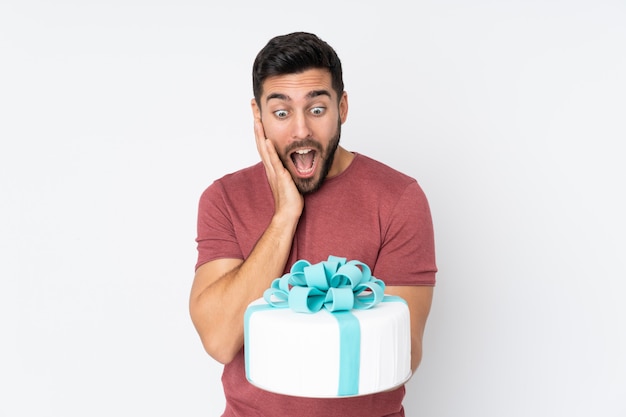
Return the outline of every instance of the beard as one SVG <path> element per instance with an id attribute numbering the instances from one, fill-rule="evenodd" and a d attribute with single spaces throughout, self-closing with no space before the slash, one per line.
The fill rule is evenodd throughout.
<path id="1" fill-rule="evenodd" d="M 292 144 L 285 154 L 280 156 L 283 165 L 291 174 L 293 180 L 299 192 L 303 195 L 309 194 L 319 190 L 327 176 L 333 164 L 335 154 L 339 144 L 341 133 L 341 122 L 339 119 L 338 123 L 336 133 L 330 140 L 325 150 L 316 142 L 309 139 Z M 309 146 L 315 148 L 317 153 L 316 158 L 319 158 L 320 168 L 319 174 L 309 178 L 300 178 L 289 170 L 288 165 L 290 157 L 290 149 L 294 149 L 303 146 Z"/>

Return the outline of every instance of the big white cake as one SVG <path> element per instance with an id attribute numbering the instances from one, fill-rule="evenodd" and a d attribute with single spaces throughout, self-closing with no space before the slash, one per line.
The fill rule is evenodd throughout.
<path id="1" fill-rule="evenodd" d="M 401 297 L 384 295 L 384 283 L 371 276 L 367 266 L 357 261 L 346 262 L 344 258 L 329 256 L 328 261 L 313 265 L 303 260 L 294 264 L 290 273 L 274 281 L 263 297 L 250 304 L 245 314 L 244 325 L 246 376 L 252 384 L 268 391 L 287 395 L 325 398 L 364 395 L 388 390 L 399 386 L 408 380 L 411 374 L 410 361 L 411 352 L 409 308 Z"/>

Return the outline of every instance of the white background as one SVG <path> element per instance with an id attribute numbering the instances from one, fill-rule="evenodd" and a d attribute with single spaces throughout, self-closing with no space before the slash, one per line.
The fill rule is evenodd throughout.
<path id="1" fill-rule="evenodd" d="M 186 304 L 195 262 L 195 219 L 199 194 L 217 177 L 257 161 L 250 108 L 252 59 L 270 37 L 296 30 L 313 31 L 333 45 L 342 59 L 351 108 L 341 141 L 348 149 L 368 154 L 417 178 L 429 197 L 435 226 L 439 272 L 435 299 L 426 334 L 423 364 L 407 386 L 406 416 L 454 417 L 461 416 L 626 416 L 625 189 L 626 79 L 626 3 L 617 0 L 541 1 L 400 1 L 231 2 L 110 0 L 106 1 L 16 1 L 0 1 L 0 416 L 219 416 L 224 403 L 220 381 L 221 367 L 204 353 L 189 318 Z"/>

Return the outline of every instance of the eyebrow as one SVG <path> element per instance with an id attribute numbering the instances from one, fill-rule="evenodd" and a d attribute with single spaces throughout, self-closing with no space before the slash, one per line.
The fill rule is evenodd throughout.
<path id="1" fill-rule="evenodd" d="M 331 95 L 328 90 L 321 89 L 323 90 L 314 90 L 309 92 L 306 96 L 307 99 L 310 99 L 321 96 L 328 96 L 330 99 Z M 284 94 L 280 93 L 273 93 L 268 95 L 266 99 L 266 103 L 273 99 L 276 99 L 284 101 L 291 101 L 290 97 Z"/>

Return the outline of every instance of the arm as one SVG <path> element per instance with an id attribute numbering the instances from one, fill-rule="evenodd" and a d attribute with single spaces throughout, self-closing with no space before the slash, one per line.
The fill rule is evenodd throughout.
<path id="1" fill-rule="evenodd" d="M 422 344 L 425 327 L 430 311 L 432 302 L 437 269 L 435 260 L 434 243 L 434 234 L 428 202 L 420 186 L 415 182 L 408 186 L 395 208 L 387 235 L 391 237 L 384 244 L 378 259 L 375 274 L 388 282 L 385 292 L 402 297 L 407 303 L 410 311 L 411 329 L 411 365 L 413 373 L 417 370 L 422 358 Z"/>
<path id="2" fill-rule="evenodd" d="M 289 253 L 294 227 L 282 226 L 280 219 L 274 219 L 246 260 L 234 259 L 220 259 L 206 263 L 197 269 L 192 287 L 190 299 L 190 311 L 192 320 L 207 353 L 221 363 L 229 363 L 243 346 L 243 319 L 246 307 L 252 301 L 260 297 L 274 278 L 281 276 Z"/>
<path id="3" fill-rule="evenodd" d="M 251 301 L 262 296 L 264 290 L 269 287 L 273 279 L 282 275 L 288 258 L 298 221 L 303 208 L 303 199 L 297 190 L 289 173 L 282 165 L 271 142 L 265 138 L 261 120 L 255 119 L 255 133 L 258 150 L 265 167 L 267 177 L 274 196 L 275 212 L 269 225 L 246 260 L 236 259 L 221 259 L 208 262 L 197 269 L 191 291 L 189 304 L 191 319 L 208 354 L 221 363 L 229 363 L 243 346 L 243 319 L 246 307 Z"/>
<path id="4" fill-rule="evenodd" d="M 430 311 L 433 295 L 434 288 L 431 286 L 390 286 L 386 288 L 385 293 L 402 297 L 408 304 L 410 313 L 411 331 L 411 365 L 413 374 L 419 365 L 422 355 L 422 343 L 425 326 Z"/>

